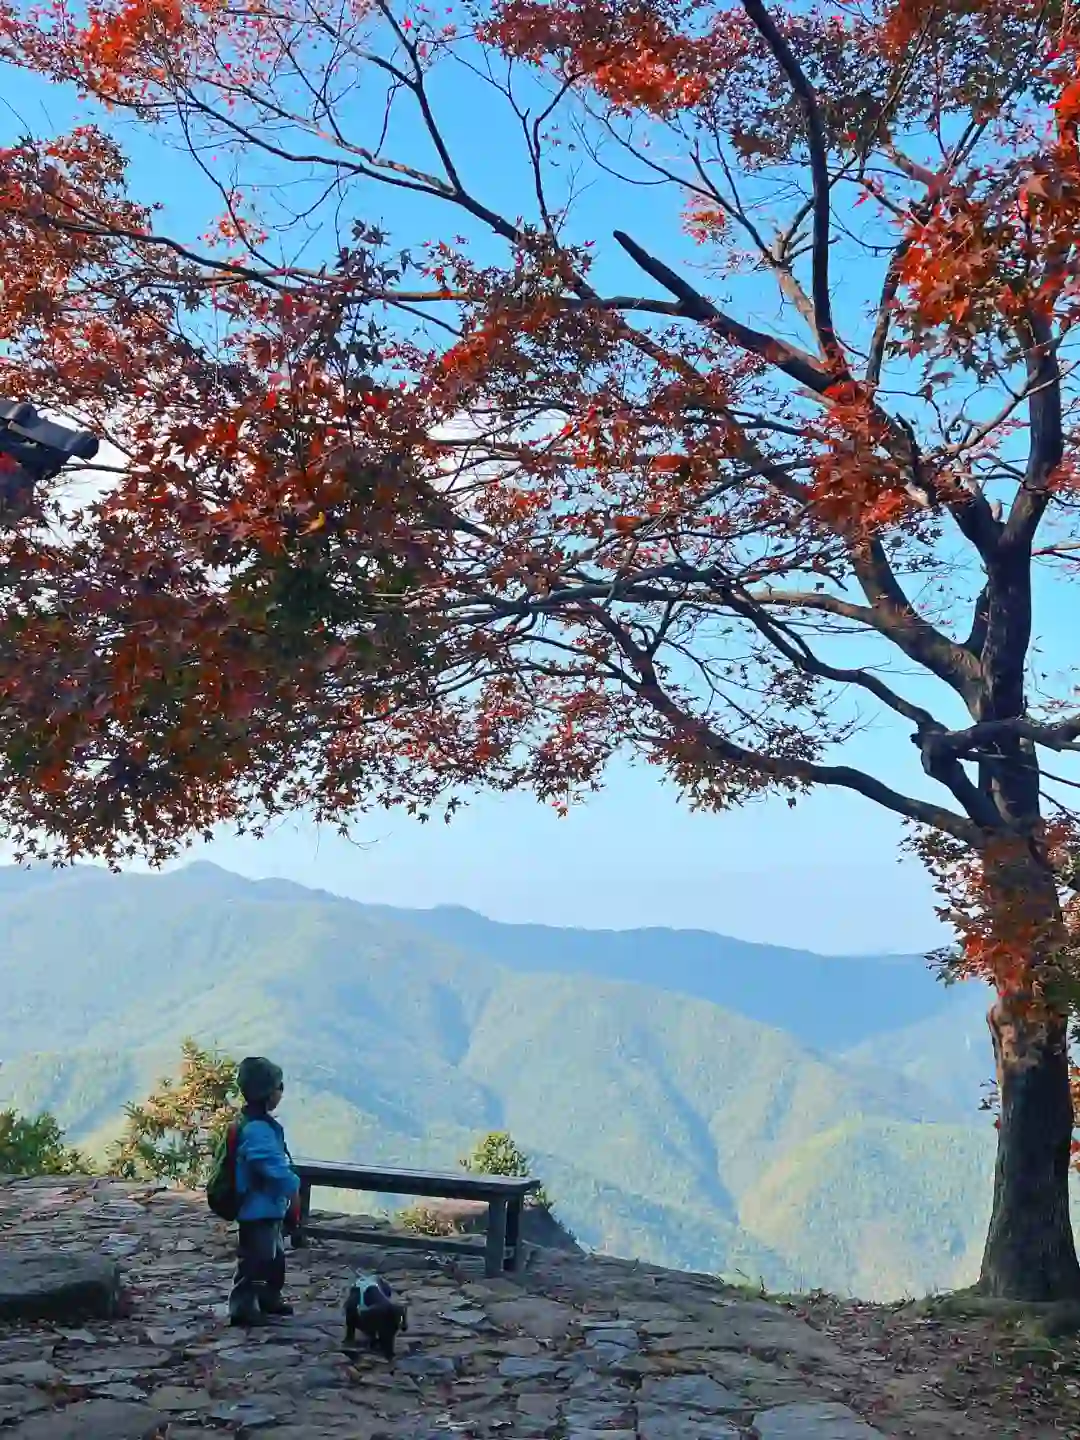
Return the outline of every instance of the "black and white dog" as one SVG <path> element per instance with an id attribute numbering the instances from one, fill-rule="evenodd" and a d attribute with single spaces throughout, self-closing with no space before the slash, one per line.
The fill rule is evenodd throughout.
<path id="1" fill-rule="evenodd" d="M 357 1331 L 367 1339 L 369 1348 L 382 1354 L 389 1362 L 393 1363 L 395 1341 L 398 1333 L 407 1331 L 407 1305 L 394 1299 L 392 1289 L 385 1280 L 375 1275 L 358 1275 L 348 1293 L 345 1303 L 346 1343 L 354 1343 Z"/>

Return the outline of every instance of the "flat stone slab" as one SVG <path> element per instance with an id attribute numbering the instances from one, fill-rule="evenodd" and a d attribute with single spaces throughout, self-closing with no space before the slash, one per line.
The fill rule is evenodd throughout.
<path id="1" fill-rule="evenodd" d="M 695 1415 L 690 1412 L 642 1405 L 638 1407 L 637 1433 L 640 1440 L 740 1440 L 740 1432 L 727 1422 L 712 1416 Z"/>
<path id="2" fill-rule="evenodd" d="M 165 1385 L 151 1392 L 149 1402 L 155 1409 L 165 1413 L 189 1413 L 212 1408 L 214 1401 L 205 1390 L 188 1388 L 175 1385 Z"/>
<path id="3" fill-rule="evenodd" d="M 640 1393 L 642 1402 L 654 1406 L 678 1407 L 709 1413 L 716 1413 L 743 1408 L 745 1402 L 734 1392 L 707 1375 L 688 1374 L 645 1378 Z"/>
<path id="4" fill-rule="evenodd" d="M 165 1423 L 163 1417 L 147 1406 L 102 1400 L 93 1400 L 69 1405 L 61 1410 L 34 1416 L 7 1433 L 21 1440 L 154 1440 L 161 1432 Z"/>
<path id="5" fill-rule="evenodd" d="M 242 1400 L 222 1403 L 207 1413 L 212 1421 L 232 1428 L 246 1430 L 261 1429 L 274 1426 L 278 1420 L 279 1410 L 269 1408 L 254 1400 Z"/>
<path id="6" fill-rule="evenodd" d="M 601 1327 L 589 1327 L 585 1334 L 586 1347 L 614 1346 L 624 1349 L 640 1349 L 640 1338 L 635 1330 L 628 1326 L 605 1325 Z"/>
<path id="7" fill-rule="evenodd" d="M 13 1383 L 22 1385 L 39 1386 L 54 1384 L 62 1379 L 62 1372 L 47 1360 L 39 1359 L 8 1362 L 0 1365 L 0 1386 L 6 1386 Z"/>
<path id="8" fill-rule="evenodd" d="M 566 1440 L 636 1440 L 636 1432 L 632 1430 L 620 1430 L 606 1429 L 600 1430 L 576 1428 L 568 1424 L 566 1432 Z"/>
<path id="9" fill-rule="evenodd" d="M 627 1394 L 608 1398 L 571 1398 L 565 1406 L 564 1417 L 568 1426 L 583 1430 L 596 1430 L 617 1429 L 624 1424 L 631 1411 L 632 1397 Z"/>
<path id="10" fill-rule="evenodd" d="M 729 1353 L 709 1355 L 709 1367 L 713 1377 L 740 1394 L 747 1409 L 757 1411 L 798 1403 L 819 1401 L 823 1398 L 820 1389 L 813 1384 L 813 1378 L 760 1360 L 753 1356 Z"/>
<path id="11" fill-rule="evenodd" d="M 828 1367 L 836 1374 L 856 1372 L 858 1367 L 830 1338 L 801 1320 L 778 1309 L 769 1309 L 753 1302 L 736 1303 L 717 1308 L 709 1324 L 698 1332 L 694 1348 L 728 1349 L 759 1354 L 770 1360 L 777 1354 L 792 1356 L 797 1363 Z M 662 1352 L 668 1347 L 663 1339 L 658 1339 L 652 1348 Z"/>
<path id="12" fill-rule="evenodd" d="M 115 1263 L 100 1257 L 14 1250 L 0 1253 L 0 1320 L 51 1320 L 63 1323 L 91 1318 L 110 1319 L 115 1315 L 120 1291 L 120 1271 Z"/>
<path id="13" fill-rule="evenodd" d="M 757 1415 L 754 1420 L 754 1434 L 761 1440 L 885 1440 L 882 1432 L 871 1426 L 844 1405 L 827 1402 L 811 1402 L 780 1406 Z"/>
<path id="14" fill-rule="evenodd" d="M 461 1307 L 440 1312 L 440 1318 L 453 1324 L 470 1327 L 484 1324 L 487 1318 L 484 1311 L 470 1307 Z"/>
<path id="15" fill-rule="evenodd" d="M 537 1339 L 560 1339 L 567 1335 L 576 1318 L 574 1310 L 567 1305 L 541 1297 L 531 1296 L 493 1302 L 486 1307 L 489 1318 L 499 1327 L 518 1329 Z"/>
<path id="16" fill-rule="evenodd" d="M 403 1374 L 422 1379 L 451 1378 L 457 1373 L 457 1364 L 453 1357 L 442 1355 L 417 1353 L 405 1356 L 397 1362 L 397 1369 Z"/>
<path id="17" fill-rule="evenodd" d="M 523 1380 L 533 1380 L 553 1376 L 559 1368 L 559 1361 L 543 1356 L 506 1356 L 498 1364 L 498 1374 L 506 1379 Z"/>
<path id="18" fill-rule="evenodd" d="M 113 1378 L 126 1378 L 131 1375 L 140 1375 L 149 1370 L 167 1365 L 170 1357 L 168 1351 L 158 1347 L 116 1344 L 105 1347 L 101 1346 L 86 1349 L 65 1361 L 66 1368 L 73 1371 L 86 1370 L 102 1371 L 106 1365 Z"/>
<path id="19" fill-rule="evenodd" d="M 18 1384 L 0 1384 L 0 1424 L 5 1424 L 21 1419 L 35 1411 L 48 1408 L 50 1403 L 39 1391 L 31 1386 Z"/>
<path id="20" fill-rule="evenodd" d="M 516 1400 L 517 1415 L 553 1424 L 557 1420 L 562 1397 L 556 1393 L 534 1392 L 519 1393 Z"/>

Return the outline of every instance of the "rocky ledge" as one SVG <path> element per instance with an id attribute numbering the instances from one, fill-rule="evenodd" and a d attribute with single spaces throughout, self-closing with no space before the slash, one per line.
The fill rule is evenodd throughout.
<path id="1" fill-rule="evenodd" d="M 896 1384 L 899 1367 L 869 1345 L 846 1347 L 787 1306 L 749 1298 L 715 1280 L 612 1259 L 538 1250 L 520 1280 L 485 1280 L 480 1265 L 415 1252 L 317 1244 L 290 1256 L 288 1291 L 297 1315 L 248 1334 L 227 1327 L 223 1302 L 231 1271 L 229 1231 L 210 1217 L 200 1197 L 106 1180 L 0 1183 L 3 1253 L 60 1283 L 77 1271 L 98 1281 L 97 1291 L 76 1293 L 78 1320 L 0 1320 L 0 1431 L 25 1440 L 203 1440 L 212 1432 L 267 1436 L 267 1440 L 433 1440 L 452 1435 L 531 1440 L 872 1440 L 876 1437 L 987 1437 L 991 1432 L 939 1398 L 927 1384 Z M 344 1349 L 341 1305 L 351 1273 L 376 1266 L 410 1302 L 410 1324 L 397 1365 Z M 1060 1436 L 1056 1423 L 998 1427 L 993 1435 Z M 18 1267 L 0 1267 L 0 1288 Z"/>

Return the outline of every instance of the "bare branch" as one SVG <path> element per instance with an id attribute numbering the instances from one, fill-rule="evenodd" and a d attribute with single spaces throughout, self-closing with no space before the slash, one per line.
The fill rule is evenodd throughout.
<path id="1" fill-rule="evenodd" d="M 905 238 L 894 250 L 886 271 L 878 306 L 874 331 L 871 341 L 865 377 L 869 386 L 876 387 L 879 383 L 892 317 L 892 309 L 899 287 L 903 261 L 910 247 L 910 240 Z"/>
<path id="2" fill-rule="evenodd" d="M 788 43 L 775 24 L 761 0 L 743 0 L 744 8 L 790 82 L 803 116 L 808 142 L 813 195 L 813 243 L 812 288 L 815 323 L 824 355 L 840 373 L 847 374 L 847 362 L 835 332 L 829 283 L 829 262 L 831 218 L 831 201 L 827 140 L 816 96 Z"/>
<path id="3" fill-rule="evenodd" d="M 931 712 L 906 700 L 877 676 L 862 668 L 836 667 L 819 658 L 801 638 L 790 631 L 780 622 L 772 620 L 754 603 L 750 591 L 741 596 L 737 589 L 733 588 L 725 592 L 725 598 L 733 610 L 751 623 L 774 648 L 802 672 L 836 683 L 855 685 L 865 690 L 898 714 L 909 720 L 922 730 L 937 724 Z"/>
<path id="4" fill-rule="evenodd" d="M 825 764 L 786 756 L 770 755 L 738 745 L 703 722 L 686 714 L 662 688 L 653 661 L 625 630 L 596 606 L 593 613 L 606 628 L 637 672 L 638 679 L 633 684 L 634 691 L 668 721 L 674 731 L 699 744 L 713 757 L 729 765 L 769 779 L 830 786 L 852 790 L 902 816 L 948 833 L 974 847 L 982 834 L 974 822 L 943 807 L 900 793 L 869 775 L 850 766 Z"/>

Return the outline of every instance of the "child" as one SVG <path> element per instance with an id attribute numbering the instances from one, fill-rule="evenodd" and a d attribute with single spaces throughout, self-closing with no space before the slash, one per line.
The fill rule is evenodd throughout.
<path id="1" fill-rule="evenodd" d="M 282 1228 L 284 1217 L 299 1189 L 299 1179 L 290 1166 L 282 1126 L 271 1116 L 283 1097 L 283 1071 L 264 1057 L 247 1057 L 240 1063 L 237 1079 L 244 1103 L 236 1151 L 236 1186 L 239 1199 L 237 1264 L 229 1302 L 230 1324 L 247 1326 L 265 1324 L 268 1317 L 292 1314 L 292 1307 L 281 1299 L 285 1276 L 285 1257 Z"/>

